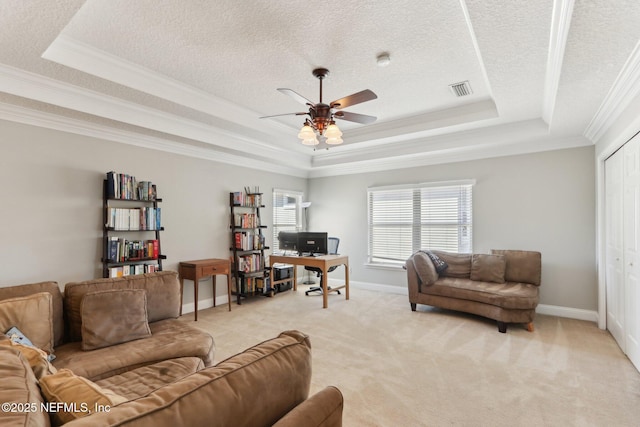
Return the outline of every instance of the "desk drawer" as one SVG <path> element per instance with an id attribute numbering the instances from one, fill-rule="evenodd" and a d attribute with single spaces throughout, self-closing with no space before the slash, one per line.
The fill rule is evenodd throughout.
<path id="1" fill-rule="evenodd" d="M 201 276 L 206 276 L 218 274 L 222 274 L 222 269 L 218 268 L 218 266 L 215 266 L 209 265 L 207 266 L 203 266 L 201 269 Z"/>

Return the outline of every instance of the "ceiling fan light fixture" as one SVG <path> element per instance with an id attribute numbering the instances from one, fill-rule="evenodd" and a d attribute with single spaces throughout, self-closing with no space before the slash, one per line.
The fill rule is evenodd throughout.
<path id="1" fill-rule="evenodd" d="M 325 142 L 330 145 L 338 145 L 343 143 L 343 139 L 339 136 L 337 137 L 335 137 L 327 138 Z"/>
<path id="2" fill-rule="evenodd" d="M 302 142 L 303 145 L 314 146 L 319 144 L 319 141 L 315 135 L 311 138 L 303 139 Z"/>
<path id="3" fill-rule="evenodd" d="M 327 128 L 324 133 L 324 134 L 327 139 L 333 139 L 342 137 L 342 133 L 336 124 L 332 122 Z"/>
<path id="4" fill-rule="evenodd" d="M 313 138 L 315 138 L 315 133 L 313 129 L 308 124 L 304 124 L 299 133 L 298 136 L 301 140 L 305 140 Z"/>

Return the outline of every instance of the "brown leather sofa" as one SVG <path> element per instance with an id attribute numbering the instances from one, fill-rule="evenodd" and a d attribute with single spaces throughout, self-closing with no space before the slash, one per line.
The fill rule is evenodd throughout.
<path id="1" fill-rule="evenodd" d="M 0 288 L 0 328 L 4 332 L 13 321 L 42 350 L 14 344 L 5 336 L 0 337 L 0 401 L 9 405 L 0 412 L 0 426 L 32 426 L 66 425 L 75 426 L 251 426 L 341 426 L 343 399 L 338 389 L 327 387 L 308 399 L 311 374 L 311 354 L 309 338 L 299 331 L 288 331 L 212 366 L 214 345 L 211 335 L 178 319 L 180 299 L 177 273 L 168 271 L 115 279 L 102 279 L 67 284 L 63 296 L 55 281 Z M 46 361 L 51 347 L 56 357 L 52 364 Z"/>
<path id="2" fill-rule="evenodd" d="M 415 252 L 404 264 L 407 271 L 409 300 L 412 311 L 416 311 L 417 303 L 474 314 L 496 320 L 499 332 L 506 333 L 508 323 L 525 323 L 529 331 L 533 331 L 533 322 L 536 307 L 539 301 L 539 289 L 541 277 L 541 253 L 532 251 L 506 250 L 492 250 L 492 254 L 458 254 L 435 250 Z M 444 263 L 448 266 L 439 274 L 429 252 Z"/>

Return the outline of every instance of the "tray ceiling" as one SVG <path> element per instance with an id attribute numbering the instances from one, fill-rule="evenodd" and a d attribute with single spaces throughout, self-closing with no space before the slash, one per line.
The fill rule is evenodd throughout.
<path id="1" fill-rule="evenodd" d="M 10 0 L 0 2 L 0 118 L 34 124 L 182 154 L 234 163 L 300 176 L 324 176 L 565 148 L 593 144 L 612 117 L 602 113 L 617 108 L 625 101 L 612 96 L 620 86 L 631 84 L 629 90 L 637 91 L 637 45 L 640 34 L 640 3 L 619 1 L 483 0 L 440 1 L 432 0 L 408 0 L 392 2 L 342 1 L 239 2 L 230 0 L 202 1 L 164 0 L 161 7 L 152 0 L 68 1 Z M 344 110 L 377 116 L 375 124 L 362 125 L 339 121 L 345 144 L 326 150 L 302 146 L 296 136 L 304 118 L 298 116 L 258 119 L 264 115 L 305 111 L 305 107 L 275 90 L 285 86 L 313 101 L 318 102 L 318 82 L 310 72 L 317 67 L 327 67 L 331 74 L 324 82 L 324 102 L 367 89 L 373 90 L 379 98 Z M 456 98 L 448 85 L 468 80 L 474 93 Z M 376 65 L 377 54 L 388 52 L 392 62 L 384 68 Z"/>

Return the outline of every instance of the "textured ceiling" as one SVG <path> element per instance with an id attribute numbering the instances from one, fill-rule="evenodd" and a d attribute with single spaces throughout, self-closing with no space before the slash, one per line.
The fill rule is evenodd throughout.
<path id="1" fill-rule="evenodd" d="M 338 1 L 241 2 L 229 0 L 164 0 L 161 7 L 153 0 L 99 0 L 77 1 L 7 0 L 0 2 L 0 118 L 104 137 L 119 143 L 130 143 L 192 156 L 234 162 L 244 159 L 253 166 L 300 176 L 318 176 L 376 170 L 591 144 L 584 134 L 602 112 L 616 104 L 611 91 L 635 66 L 631 61 L 640 36 L 640 3 L 628 1 L 512 0 L 465 0 L 446 2 L 435 0 L 407 0 L 390 2 Z M 326 150 L 303 147 L 295 136 L 304 119 L 296 115 L 260 120 L 259 116 L 304 111 L 305 107 L 275 89 L 286 87 L 317 103 L 319 84 L 310 71 L 323 66 L 332 72 L 324 82 L 324 102 L 367 89 L 373 90 L 379 98 L 344 110 L 376 116 L 379 120 L 366 126 L 339 120 L 345 144 Z M 447 85 L 468 80 L 474 93 L 457 99 Z M 392 62 L 386 67 L 376 66 L 376 55 L 389 52 Z"/>

